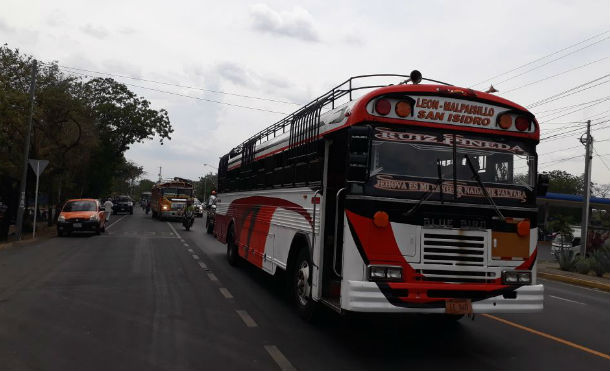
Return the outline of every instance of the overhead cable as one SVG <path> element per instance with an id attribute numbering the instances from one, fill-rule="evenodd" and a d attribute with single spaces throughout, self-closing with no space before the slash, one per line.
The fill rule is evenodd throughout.
<path id="1" fill-rule="evenodd" d="M 500 93 L 506 94 L 538 83 L 548 80 L 552 78 L 557 77 L 562 75 L 585 67 L 590 65 L 607 59 L 610 58 L 610 57 L 605 57 L 595 61 L 587 63 L 577 67 L 572 68 L 556 74 L 546 77 L 542 79 L 531 82 L 514 88 L 508 90 L 504 90 Z M 499 83 L 495 84 L 498 85 Z"/>
<path id="2" fill-rule="evenodd" d="M 544 56 L 514 68 L 510 70 L 491 77 L 475 84 L 471 85 L 470 88 L 477 86 L 484 83 L 492 80 L 498 77 L 503 76 L 510 73 L 533 64 L 540 61 L 557 54 L 582 44 L 599 37 L 606 34 L 610 32 L 610 29 L 603 32 L 595 35 L 579 42 L 571 45 L 562 49 L 556 51 Z"/>
<path id="3" fill-rule="evenodd" d="M 202 88 L 194 86 L 173 83 L 155 80 L 141 78 L 114 73 L 110 73 L 81 68 L 62 65 L 57 65 L 59 68 L 70 71 L 72 70 L 76 71 L 80 71 L 102 75 L 133 80 L 147 82 L 156 84 L 203 91 L 218 94 L 233 96 L 250 99 L 286 104 L 295 105 L 299 106 L 300 104 L 292 102 L 269 98 L 227 92 L 216 90 Z M 50 62 L 45 64 L 51 64 Z"/>
<path id="4" fill-rule="evenodd" d="M 532 103 L 525 107 L 529 109 L 545 104 L 546 104 L 552 101 L 563 98 L 568 96 L 605 83 L 608 83 L 610 80 L 604 81 L 599 84 L 591 86 L 586 86 L 593 83 L 607 78 L 610 74 L 607 74 L 587 82 L 574 87 L 553 95 Z"/>

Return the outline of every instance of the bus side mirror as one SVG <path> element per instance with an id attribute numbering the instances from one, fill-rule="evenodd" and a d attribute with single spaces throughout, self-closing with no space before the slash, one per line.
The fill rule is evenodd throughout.
<path id="1" fill-rule="evenodd" d="M 356 183 L 363 183 L 368 180 L 369 172 L 369 163 L 370 145 L 371 141 L 370 137 L 371 129 L 369 126 L 361 127 L 355 126 L 348 129 L 348 148 L 347 171 L 346 178 L 347 182 Z"/>
<path id="2" fill-rule="evenodd" d="M 547 192 L 549 185 L 550 179 L 548 175 L 546 174 L 538 174 L 537 185 L 537 195 L 540 196 L 544 196 L 548 193 Z"/>

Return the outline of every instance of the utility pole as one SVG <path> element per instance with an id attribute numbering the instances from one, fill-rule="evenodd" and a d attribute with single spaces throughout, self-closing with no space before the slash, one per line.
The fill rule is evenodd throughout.
<path id="1" fill-rule="evenodd" d="M 16 228 L 17 240 L 21 240 L 22 236 L 23 219 L 25 208 L 26 186 L 28 168 L 28 164 L 30 141 L 32 127 L 33 113 L 34 97 L 37 69 L 37 62 L 38 61 L 34 60 L 32 66 L 31 81 L 30 85 L 29 98 L 28 131 L 25 138 L 22 177 L 20 185 L 19 201 L 18 212 L 17 210 Z"/>
<path id="2" fill-rule="evenodd" d="M 162 180 L 162 168 L 160 165 L 159 170 L 158 178 L 159 176 L 159 182 L 163 181 Z"/>
<path id="3" fill-rule="evenodd" d="M 581 256 L 586 256 L 589 218 L 590 191 L 591 181 L 591 171 L 592 149 L 593 139 L 590 134 L 591 120 L 587 120 L 587 130 L 585 139 L 581 138 L 581 143 L 585 145 L 585 162 L 584 185 L 584 198 L 581 222 Z"/>

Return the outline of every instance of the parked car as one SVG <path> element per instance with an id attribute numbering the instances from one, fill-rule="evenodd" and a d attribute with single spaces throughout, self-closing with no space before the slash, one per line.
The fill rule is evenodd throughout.
<path id="1" fill-rule="evenodd" d="M 568 249 L 573 252 L 574 256 L 579 255 L 581 247 L 581 232 L 580 227 L 572 227 L 572 237 L 570 238 L 561 234 L 562 233 L 557 233 L 552 241 L 551 251 L 552 255 L 558 258 L 560 252 Z"/>
<path id="2" fill-rule="evenodd" d="M 113 214 L 116 214 L 120 212 L 129 212 L 129 214 L 133 214 L 133 200 L 128 196 L 126 196 L 122 195 L 115 198 L 113 202 Z"/>
<path id="3" fill-rule="evenodd" d="M 72 199 L 67 201 L 62 209 L 57 221 L 57 232 L 60 237 L 76 231 L 91 231 L 99 234 L 105 231 L 105 216 L 103 207 L 98 200 L 92 199 Z"/>
<path id="4" fill-rule="evenodd" d="M 193 207 L 194 205 L 194 213 L 196 217 L 203 217 L 204 207 L 202 203 L 196 198 L 194 198 Z"/>

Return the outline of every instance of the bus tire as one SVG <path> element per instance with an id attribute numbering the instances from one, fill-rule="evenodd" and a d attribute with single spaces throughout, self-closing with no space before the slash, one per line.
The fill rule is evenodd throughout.
<path id="1" fill-rule="evenodd" d="M 231 226 L 228 233 L 227 238 L 227 259 L 230 265 L 232 266 L 236 266 L 238 265 L 239 255 L 237 246 L 234 240 L 234 235 L 233 226 Z"/>
<path id="2" fill-rule="evenodd" d="M 305 320 L 310 321 L 314 318 L 316 304 L 311 297 L 312 279 L 312 264 L 307 249 L 302 247 L 299 250 L 297 254 L 289 276 L 291 291 L 291 296 L 295 303 L 299 315 Z"/>

